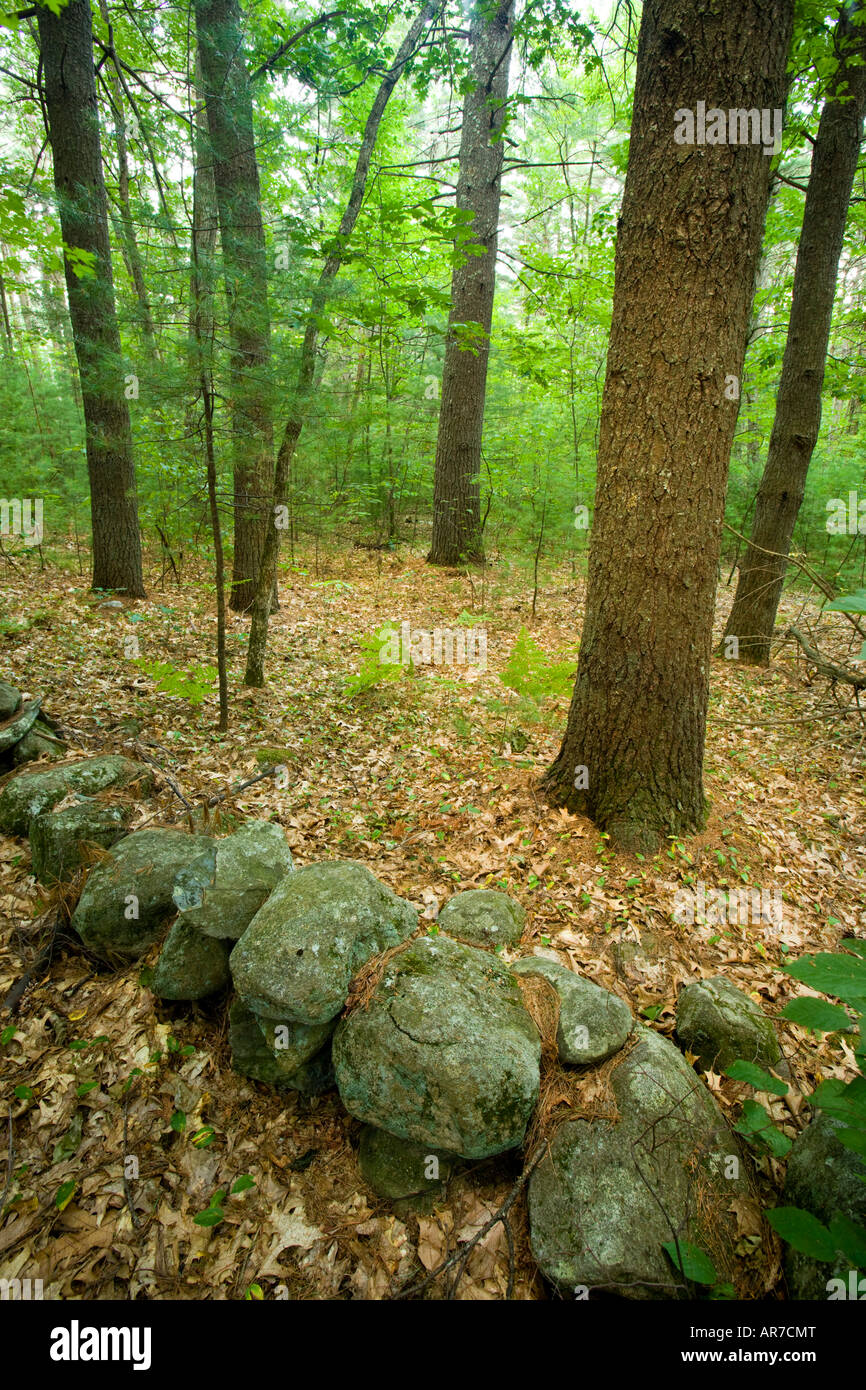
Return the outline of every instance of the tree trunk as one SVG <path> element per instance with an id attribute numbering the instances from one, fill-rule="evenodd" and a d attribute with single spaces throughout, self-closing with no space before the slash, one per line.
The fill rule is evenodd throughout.
<path id="1" fill-rule="evenodd" d="M 144 597 L 132 439 L 111 266 L 106 193 L 103 178 L 92 41 L 91 13 L 88 0 L 71 0 L 58 16 L 39 5 L 37 12 L 45 99 L 61 228 L 65 246 L 93 253 L 95 274 L 78 276 L 66 257 L 65 274 L 71 325 L 82 391 L 93 538 L 93 588 L 118 590 L 135 597 Z"/>
<path id="2" fill-rule="evenodd" d="M 441 9 L 443 0 L 428 0 L 410 27 L 398 51 L 393 64 L 382 80 L 368 115 L 356 163 L 350 195 L 337 232 L 313 293 L 302 346 L 296 384 L 274 471 L 272 524 L 267 527 L 261 566 L 253 607 L 244 684 L 257 688 L 264 685 L 264 664 L 267 645 L 270 598 L 276 578 L 280 539 L 278 513 L 287 509 L 287 496 L 294 454 L 304 425 L 315 374 L 319 327 L 363 203 L 367 179 L 381 121 L 392 93 L 405 67 L 414 55 L 422 34 Z"/>
<path id="3" fill-rule="evenodd" d="M 471 21 L 472 88 L 464 98 L 456 208 L 473 215 L 467 231 L 474 243 L 484 247 L 484 255 L 472 255 L 453 270 L 451 302 L 443 372 L 434 478 L 433 525 L 429 563 L 447 565 L 483 560 L 480 496 L 481 453 L 490 337 L 494 297 L 503 150 L 501 134 L 505 118 L 514 17 L 514 0 L 501 0 L 494 9 L 478 1 Z M 466 324 L 477 326 L 469 343 L 462 336 Z"/>
<path id="4" fill-rule="evenodd" d="M 740 6 L 718 6 L 707 0 L 646 0 L 641 19 L 629 161 L 616 248 L 614 304 L 601 418 L 594 523 L 591 541 L 586 612 L 576 682 L 563 745 L 545 781 L 555 803 L 586 812 L 624 848 L 652 851 L 661 836 L 698 829 L 705 815 L 702 779 L 713 613 L 728 467 L 737 411 L 728 378 L 741 375 L 772 162 L 761 144 L 677 144 L 683 109 L 695 113 L 711 92 L 728 108 L 778 110 L 784 103 L 786 58 L 792 30 L 792 0 L 745 0 Z"/>
<path id="5" fill-rule="evenodd" d="M 851 22 L 850 12 L 843 12 L 836 28 L 836 45 L 841 63 L 831 82 L 832 93 L 825 102 L 813 151 L 796 264 L 790 319 L 766 464 L 757 498 L 749 545 L 740 566 L 738 584 L 723 640 L 737 637 L 738 659 L 750 664 L 767 665 L 795 524 L 803 500 L 808 470 L 820 428 L 823 384 L 837 278 L 848 209 L 859 156 L 866 99 L 866 66 L 858 66 L 866 53 L 866 29 Z"/>
<path id="6" fill-rule="evenodd" d="M 249 80 L 242 49 L 241 13 L 236 0 L 195 0 L 196 27 L 211 146 L 228 309 L 231 362 L 231 404 L 234 480 L 234 551 L 231 608 L 246 612 L 253 602 L 266 532 L 273 475 L 273 406 L 267 264 Z"/>

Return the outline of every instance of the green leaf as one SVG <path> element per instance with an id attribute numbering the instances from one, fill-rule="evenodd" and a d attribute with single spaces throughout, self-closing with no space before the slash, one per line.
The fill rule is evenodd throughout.
<path id="1" fill-rule="evenodd" d="M 743 1059 L 737 1059 L 725 1073 L 730 1078 L 746 1082 L 760 1091 L 765 1091 L 780 1096 L 786 1095 L 789 1089 L 787 1084 L 764 1070 L 756 1064 Z"/>
<path id="2" fill-rule="evenodd" d="M 824 605 L 824 611 L 832 611 L 856 613 L 866 613 L 866 589 L 861 589 L 850 595 L 842 596 Z"/>
<path id="3" fill-rule="evenodd" d="M 836 1137 L 842 1145 L 866 1159 L 866 1130 L 847 1128 L 836 1131 Z"/>
<path id="4" fill-rule="evenodd" d="M 201 1227 L 213 1227 L 220 1223 L 224 1218 L 224 1210 L 218 1206 L 209 1206 L 208 1208 L 193 1217 L 193 1223 Z"/>
<path id="5" fill-rule="evenodd" d="M 866 1228 L 842 1214 L 837 1213 L 830 1221 L 830 1233 L 838 1248 L 860 1269 L 866 1269 Z"/>
<path id="6" fill-rule="evenodd" d="M 254 1178 L 251 1175 L 247 1174 L 239 1177 L 231 1188 L 232 1195 L 248 1190 L 256 1185 Z"/>
<path id="7" fill-rule="evenodd" d="M 264 1296 L 263 1291 L 260 1285 L 256 1283 L 252 1283 L 246 1290 L 245 1295 L 245 1300 L 263 1300 Z"/>
<path id="8" fill-rule="evenodd" d="M 685 1241 L 663 1243 L 664 1249 L 677 1269 L 690 1281 L 714 1286 L 718 1281 L 718 1274 L 708 1256 L 699 1248 Z"/>
<path id="9" fill-rule="evenodd" d="M 753 1100 L 745 1100 L 741 1117 L 733 1127 L 739 1133 L 762 1144 L 776 1157 L 784 1157 L 791 1148 L 792 1140 L 778 1129 L 765 1108 Z"/>
<path id="10" fill-rule="evenodd" d="M 61 1213 L 68 1205 L 71 1200 L 76 1188 L 76 1181 L 70 1180 L 61 1185 L 57 1192 L 54 1200 L 54 1204 Z"/>
<path id="11" fill-rule="evenodd" d="M 191 1139 L 191 1143 L 197 1148 L 205 1148 L 209 1146 L 213 1140 L 214 1136 L 214 1129 L 209 1126 L 204 1126 L 195 1133 Z"/>
<path id="12" fill-rule="evenodd" d="M 177 1110 L 172 1115 L 170 1121 L 171 1128 L 177 1133 L 181 1133 L 186 1128 L 186 1115 L 182 1110 Z"/>
<path id="13" fill-rule="evenodd" d="M 5 1046 L 13 1039 L 17 1030 L 15 1024 L 4 1029 L 0 1033 L 0 1045 Z"/>
<path id="14" fill-rule="evenodd" d="M 828 1229 L 811 1213 L 795 1207 L 778 1207 L 766 1211 L 765 1215 L 772 1228 L 789 1244 L 797 1251 L 819 1261 L 830 1262 L 836 1257 L 836 1242 Z"/>
<path id="15" fill-rule="evenodd" d="M 32 1098 L 34 1093 L 31 1087 L 24 1085 L 19 1085 L 14 1088 L 13 1094 L 17 1099 L 28 1100 Z"/>
<path id="16" fill-rule="evenodd" d="M 838 953 L 806 954 L 783 968 L 788 974 L 806 984 L 811 988 L 834 995 L 862 1011 L 866 1009 L 866 959 Z"/>
<path id="17" fill-rule="evenodd" d="M 98 1081 L 89 1081 L 81 1084 L 77 1087 L 76 1092 L 77 1097 L 83 1097 L 99 1085 Z"/>
<path id="18" fill-rule="evenodd" d="M 781 1012 L 781 1017 L 813 1030 L 823 1032 L 831 1032 L 850 1027 L 850 1019 L 844 1009 L 839 1006 L 830 1004 L 825 1000 L 802 996 L 790 1001 Z"/>

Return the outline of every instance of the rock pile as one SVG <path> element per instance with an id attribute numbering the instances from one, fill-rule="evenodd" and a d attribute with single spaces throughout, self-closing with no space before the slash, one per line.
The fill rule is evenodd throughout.
<path id="1" fill-rule="evenodd" d="M 563 1292 L 595 1290 L 632 1298 L 675 1297 L 684 1280 L 664 1248 L 672 1241 L 710 1248 L 720 1279 L 734 1280 L 736 1230 L 731 1204 L 747 1190 L 748 1159 L 703 1081 L 671 1040 L 637 1024 L 626 1002 L 546 954 L 514 960 L 524 929 L 524 909 L 506 894 L 481 889 L 457 893 L 431 925 L 360 863 L 336 860 L 296 868 L 279 825 L 255 820 L 220 838 L 165 828 L 130 829 L 131 791 L 150 792 L 151 770 L 122 757 L 106 756 L 19 773 L 0 788 L 0 830 L 30 839 L 34 873 L 47 883 L 92 863 L 71 922 L 88 948 L 112 961 L 134 960 L 163 940 L 148 986 L 165 1000 L 200 1000 L 234 986 L 229 1016 L 233 1066 L 251 1080 L 313 1096 L 335 1085 L 346 1110 L 363 1123 L 358 1161 L 365 1179 L 382 1198 L 432 1201 L 463 1159 L 477 1161 L 521 1146 L 540 1097 L 542 1042 L 520 987 L 528 976 L 541 976 L 555 989 L 559 1006 L 556 1046 L 561 1066 L 591 1079 L 604 1066 L 614 1113 L 587 1114 L 561 1123 L 531 1176 L 528 1192 L 532 1250 L 545 1277 Z M 678 1040 L 708 1068 L 742 1056 L 770 1067 L 780 1058 L 772 1024 L 752 1001 L 724 980 L 710 979 L 683 989 L 677 1019 Z"/>
<path id="2" fill-rule="evenodd" d="M 36 699 L 24 702 L 21 691 L 7 682 L 0 679 L 0 773 L 36 759 L 44 754 L 56 754 L 64 751 L 65 745 L 56 732 L 58 726 L 41 708 L 41 699 Z"/>

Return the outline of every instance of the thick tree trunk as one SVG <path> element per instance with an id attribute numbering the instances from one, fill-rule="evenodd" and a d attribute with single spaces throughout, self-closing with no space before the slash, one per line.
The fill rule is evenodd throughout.
<path id="1" fill-rule="evenodd" d="M 708 0 L 645 0 L 641 22 L 629 161 L 616 249 L 614 304 L 601 420 L 594 523 L 591 540 L 587 601 L 576 683 L 565 738 L 545 783 L 556 803 L 586 812 L 624 848 L 652 850 L 661 836 L 698 829 L 705 815 L 702 775 L 714 604 L 727 472 L 737 410 L 728 379 L 741 373 L 767 199 L 770 159 L 761 144 L 676 144 L 681 110 L 697 111 L 710 94 L 726 108 L 776 110 L 784 105 L 786 59 L 792 30 L 792 0 L 746 0 L 739 6 L 719 6 Z"/>
<path id="2" fill-rule="evenodd" d="M 478 0 L 471 23 L 472 85 L 464 100 L 456 207 L 473 215 L 467 230 L 474 243 L 484 247 L 484 255 L 472 256 L 453 270 L 451 302 L 443 372 L 435 468 L 432 542 L 428 560 L 434 564 L 448 565 L 483 560 L 480 496 L 481 451 L 495 280 L 503 153 L 501 133 L 505 118 L 514 17 L 514 0 L 503 0 L 494 9 Z M 463 325 L 473 325 L 473 337 L 467 342 Z"/>
<path id="3" fill-rule="evenodd" d="M 866 103 L 866 66 L 861 66 L 866 49 L 866 28 L 852 25 L 850 11 L 841 15 L 835 37 L 841 64 L 832 81 L 832 94 L 824 104 L 813 152 L 795 271 L 791 312 L 767 460 L 757 498 L 749 545 L 742 561 L 734 601 L 725 630 L 725 639 L 737 638 L 738 659 L 750 664 L 768 665 L 778 605 L 781 596 L 795 524 L 804 496 L 808 470 L 820 428 L 824 375 L 838 271 L 849 204 L 859 156 Z"/>
<path id="4" fill-rule="evenodd" d="M 72 0 L 57 16 L 41 6 L 37 11 L 44 91 L 62 236 L 66 246 L 93 253 L 95 274 L 78 276 L 66 258 L 65 274 L 71 324 L 82 390 L 93 538 L 93 588 L 118 590 L 134 597 L 144 597 L 144 592 L 131 431 L 112 278 L 106 194 L 104 185 L 93 58 L 91 15 L 88 0 Z"/>
<path id="5" fill-rule="evenodd" d="M 267 264 L 249 82 L 242 49 L 241 14 L 236 0 L 195 0 L 196 26 L 210 137 L 229 318 L 234 489 L 234 552 L 231 606 L 235 611 L 247 611 L 253 602 L 267 527 L 273 472 L 273 406 Z"/>

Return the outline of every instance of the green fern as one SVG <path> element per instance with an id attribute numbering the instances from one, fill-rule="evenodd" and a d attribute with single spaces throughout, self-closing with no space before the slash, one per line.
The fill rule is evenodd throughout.
<path id="1" fill-rule="evenodd" d="M 519 633 L 500 678 L 504 685 L 520 696 L 539 702 L 545 699 L 569 694 L 573 685 L 575 673 L 574 660 L 558 662 L 550 660 L 523 626 Z"/>
<path id="2" fill-rule="evenodd" d="M 184 671 L 167 662 L 149 662 L 139 658 L 135 664 L 147 675 L 156 681 L 158 693 L 184 698 L 194 705 L 201 704 L 206 695 L 212 692 L 218 673 L 217 669 L 209 665 L 197 665 Z"/>

